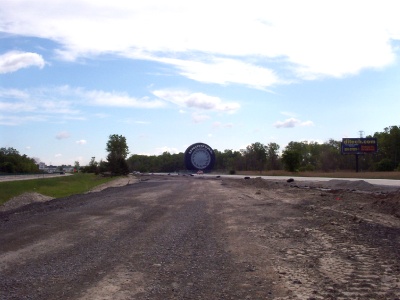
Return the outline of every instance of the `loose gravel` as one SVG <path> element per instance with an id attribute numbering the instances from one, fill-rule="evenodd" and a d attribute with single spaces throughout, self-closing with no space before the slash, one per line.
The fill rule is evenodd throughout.
<path id="1" fill-rule="evenodd" d="M 257 179 L 245 180 L 228 180 L 182 176 L 148 176 L 148 180 L 91 193 L 34 203 L 0 212 L 0 299 L 219 299 L 400 299 L 400 224 L 399 209 L 400 193 L 395 190 L 388 191 L 369 187 L 362 191 L 345 184 L 326 187 Z"/>

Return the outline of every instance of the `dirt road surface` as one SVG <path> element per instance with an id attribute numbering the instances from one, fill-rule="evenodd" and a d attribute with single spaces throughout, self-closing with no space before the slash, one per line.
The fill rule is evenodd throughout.
<path id="1" fill-rule="evenodd" d="M 257 179 L 228 179 L 180 176 L 149 176 L 136 183 L 107 189 L 97 192 L 29 204 L 18 208 L 0 212 L 0 299 L 246 299 L 400 299 L 400 191 L 370 185 L 362 181 L 356 182 L 334 181 L 320 185 Z"/>

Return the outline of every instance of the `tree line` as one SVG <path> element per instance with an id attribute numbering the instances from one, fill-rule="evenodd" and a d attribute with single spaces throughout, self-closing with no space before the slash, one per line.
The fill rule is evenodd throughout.
<path id="1" fill-rule="evenodd" d="M 260 142 L 256 142 L 240 150 L 229 150 L 220 151 L 214 148 L 215 158 L 214 170 L 233 174 L 238 171 L 247 171 L 286 170 L 294 172 L 299 171 L 321 171 L 325 172 L 341 170 L 354 170 L 356 163 L 354 155 L 341 155 L 341 142 L 331 139 L 323 144 L 307 141 L 297 142 L 291 141 L 282 151 L 277 143 L 264 144 Z M 107 160 L 97 162 L 93 156 L 88 166 L 80 167 L 80 171 L 95 173 L 126 174 L 133 171 L 144 172 L 177 172 L 185 170 L 184 153 L 172 154 L 168 152 L 155 156 L 133 154 L 128 157 L 129 151 L 125 136 L 114 134 L 110 135 L 106 147 L 108 153 Z M 397 125 L 384 128 L 383 132 L 378 132 L 366 138 L 377 138 L 378 152 L 359 156 L 359 169 L 363 171 L 400 171 L 400 129 Z M 0 172 L 7 173 L 23 173 L 39 171 L 35 161 L 25 155 L 21 155 L 14 148 L 0 148 Z"/>
<path id="2" fill-rule="evenodd" d="M 21 155 L 17 150 L 11 147 L 6 148 L 5 146 L 0 149 L 0 173 L 35 173 L 39 171 L 38 166 L 33 158 L 29 158 L 26 154 Z"/>
<path id="3" fill-rule="evenodd" d="M 231 173 L 238 171 L 249 171 L 284 170 L 293 172 L 300 171 L 321 171 L 326 172 L 342 170 L 355 170 L 356 162 L 354 155 L 341 155 L 341 142 L 332 139 L 321 144 L 316 142 L 311 142 L 307 141 L 297 142 L 292 141 L 281 151 L 280 146 L 276 143 L 265 144 L 258 142 L 253 143 L 240 151 L 228 150 L 221 151 L 214 149 L 216 158 L 215 163 L 214 170 Z M 397 126 L 391 126 L 386 128 L 381 132 L 377 132 L 373 135 L 366 138 L 376 138 L 378 145 L 378 153 L 359 155 L 359 169 L 363 171 L 392 171 L 396 170 L 400 171 L 400 128 Z M 166 152 L 158 156 L 152 156 L 133 154 L 127 160 L 128 165 L 130 170 L 142 172 L 173 172 L 185 169 L 184 160 L 184 153 L 173 154 Z"/>

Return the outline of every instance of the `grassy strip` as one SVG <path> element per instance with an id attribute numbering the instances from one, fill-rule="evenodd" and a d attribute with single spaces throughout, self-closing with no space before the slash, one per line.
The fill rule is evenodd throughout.
<path id="1" fill-rule="evenodd" d="M 75 194 L 87 192 L 96 186 L 116 179 L 116 177 L 102 177 L 91 174 L 80 173 L 69 176 L 63 176 L 52 178 L 41 178 L 37 179 L 16 181 L 0 182 L 0 205 L 4 203 L 13 197 L 14 197 L 27 192 L 36 192 L 48 196 L 56 198 L 64 197 Z"/>

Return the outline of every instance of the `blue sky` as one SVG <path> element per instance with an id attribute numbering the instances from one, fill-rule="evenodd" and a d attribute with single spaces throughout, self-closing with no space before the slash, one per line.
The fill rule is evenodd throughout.
<path id="1" fill-rule="evenodd" d="M 87 164 L 93 156 L 98 160 L 106 158 L 105 148 L 109 135 L 118 134 L 126 137 L 131 154 L 158 155 L 167 150 L 172 153 L 183 152 L 193 143 L 203 142 L 220 151 L 227 149 L 239 150 L 254 142 L 278 143 L 283 150 L 289 141 L 314 141 L 322 143 L 330 139 L 340 140 L 345 137 L 358 137 L 361 130 L 367 135 L 382 131 L 386 126 L 400 125 L 400 22 L 398 1 L 297 1 L 206 1 L 44 0 L 3 0 L 0 7 L 0 147 L 15 147 L 19 152 L 49 164 Z"/>

